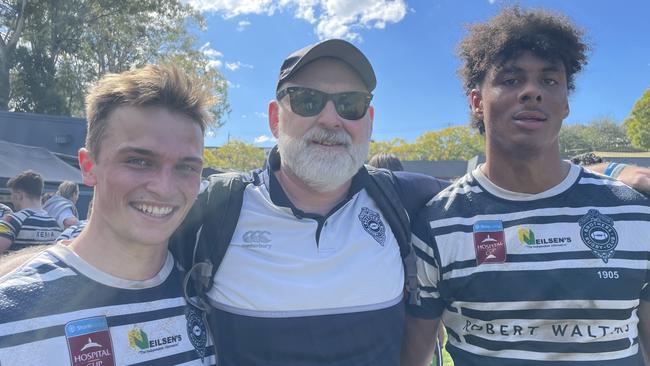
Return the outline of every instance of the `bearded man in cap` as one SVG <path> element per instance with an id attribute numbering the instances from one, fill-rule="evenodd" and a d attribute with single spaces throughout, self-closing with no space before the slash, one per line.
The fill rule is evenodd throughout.
<path id="1" fill-rule="evenodd" d="M 380 207 L 366 190 L 372 179 L 364 164 L 368 152 L 374 114 L 371 102 L 376 80 L 372 67 L 361 51 L 347 41 L 332 39 L 300 49 L 284 59 L 276 89 L 276 99 L 269 103 L 269 127 L 279 144 L 270 153 L 266 167 L 252 172 L 251 183 L 246 186 L 238 222 L 212 285 L 207 292 L 207 300 L 212 308 L 211 321 L 220 365 L 398 365 L 404 322 L 404 269 L 397 241 Z M 443 183 L 427 176 L 405 173 L 394 177 L 394 186 L 407 210 L 412 214 L 441 188 Z M 366 225 L 367 218 L 374 218 L 375 231 Z"/>

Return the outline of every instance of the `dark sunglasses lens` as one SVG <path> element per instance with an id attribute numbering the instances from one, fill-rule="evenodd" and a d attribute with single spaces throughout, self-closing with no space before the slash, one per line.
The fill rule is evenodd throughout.
<path id="1" fill-rule="evenodd" d="M 325 105 L 326 99 L 325 95 L 323 93 L 316 90 L 308 89 L 299 89 L 290 89 L 290 104 L 293 112 L 299 115 L 306 117 L 314 116 L 320 113 Z"/>
<path id="2" fill-rule="evenodd" d="M 337 113 L 343 118 L 351 120 L 358 120 L 364 116 L 368 107 L 368 103 L 367 94 L 363 93 L 352 92 L 348 93 L 342 93 L 335 95 L 334 100 L 336 107 Z"/>

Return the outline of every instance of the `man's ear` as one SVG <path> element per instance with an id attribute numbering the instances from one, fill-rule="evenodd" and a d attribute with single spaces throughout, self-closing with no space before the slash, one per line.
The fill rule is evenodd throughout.
<path id="1" fill-rule="evenodd" d="M 469 100 L 471 111 L 472 114 L 478 116 L 482 119 L 483 117 L 483 106 L 482 97 L 481 93 L 479 89 L 472 89 L 469 94 Z"/>
<path id="2" fill-rule="evenodd" d="M 279 101 L 274 100 L 269 103 L 268 111 L 269 127 L 274 137 L 278 139 L 279 125 Z"/>
<path id="3" fill-rule="evenodd" d="M 86 148 L 81 148 L 78 153 L 79 166 L 81 170 L 83 183 L 88 186 L 94 186 L 97 180 L 94 171 L 94 166 L 95 164 L 90 152 Z"/>

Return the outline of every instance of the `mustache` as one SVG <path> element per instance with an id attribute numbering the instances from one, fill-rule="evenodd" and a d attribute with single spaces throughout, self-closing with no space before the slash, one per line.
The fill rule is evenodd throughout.
<path id="1" fill-rule="evenodd" d="M 320 143 L 333 144 L 338 144 L 347 146 L 351 146 L 352 140 L 349 134 L 342 130 L 336 130 L 326 129 L 319 127 L 313 127 L 304 134 L 303 140 L 307 142 L 315 141 Z"/>

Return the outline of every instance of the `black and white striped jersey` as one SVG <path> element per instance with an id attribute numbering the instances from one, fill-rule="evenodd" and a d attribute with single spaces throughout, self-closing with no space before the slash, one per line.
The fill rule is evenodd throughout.
<path id="1" fill-rule="evenodd" d="M 551 365 L 563 360 L 562 365 L 639 365 L 638 322 L 637 310 L 641 300 L 650 300 L 648 285 L 650 241 L 650 201 L 624 184 L 573 165 L 567 177 L 558 185 L 544 192 L 532 195 L 507 191 L 492 184 L 478 169 L 467 175 L 435 197 L 419 215 L 414 232 L 422 306 L 409 309 L 413 315 L 426 318 L 441 317 L 449 333 L 448 349 L 457 365 Z"/>

